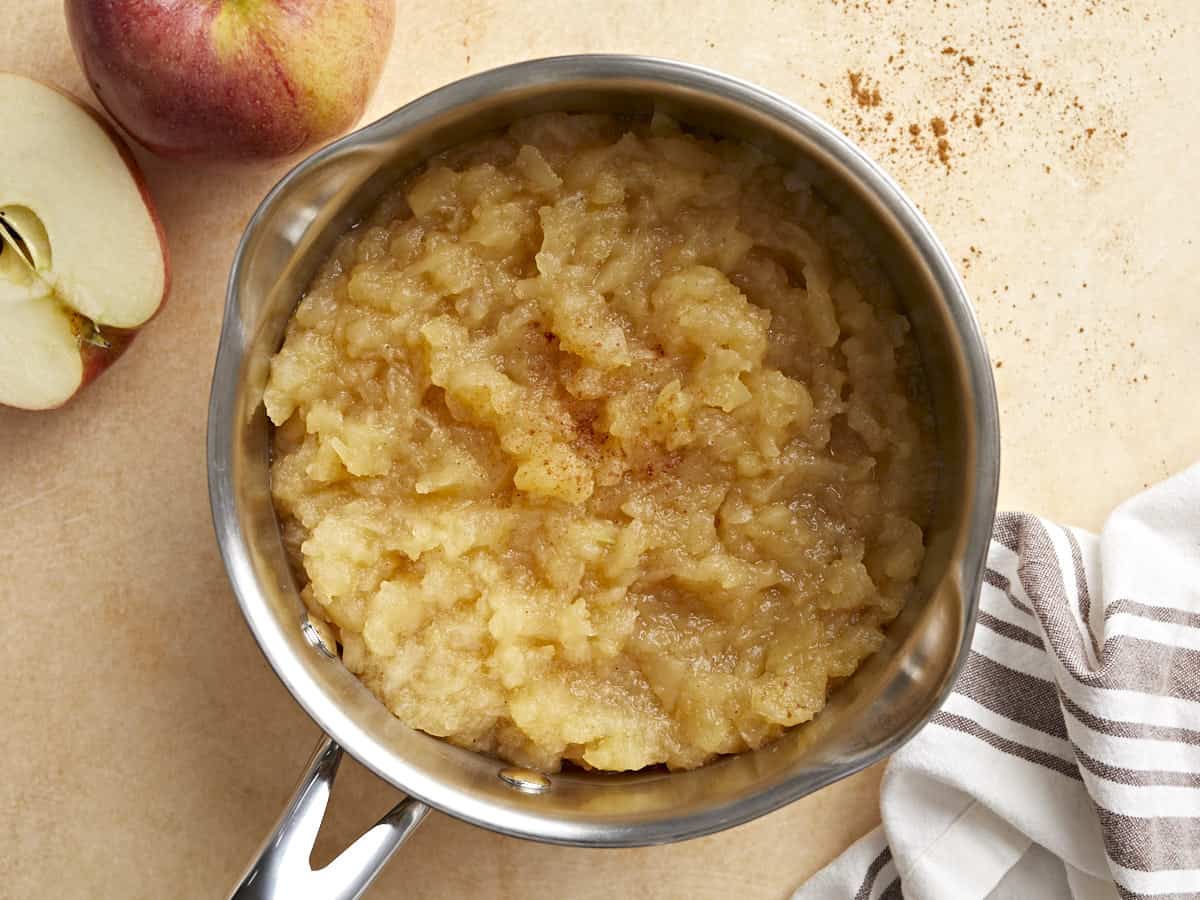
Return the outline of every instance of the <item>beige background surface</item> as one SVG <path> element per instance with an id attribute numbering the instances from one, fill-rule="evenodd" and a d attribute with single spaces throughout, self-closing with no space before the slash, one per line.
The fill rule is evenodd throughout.
<path id="1" fill-rule="evenodd" d="M 759 82 L 828 117 L 883 163 L 922 207 L 962 268 L 995 357 L 1005 439 L 1001 502 L 1095 528 L 1115 502 L 1200 457 L 1197 279 L 1200 6 L 1192 2 L 853 2 L 666 0 L 505 3 L 403 0 L 395 45 L 368 120 L 448 80 L 518 59 L 575 51 L 623 51 L 659 54 L 704 64 Z M 208 168 L 166 164 L 139 151 L 168 233 L 176 281 L 169 304 L 123 361 L 67 409 L 47 415 L 0 411 L 0 692 L 5 707 L 0 800 L 0 896 L 213 897 L 228 887 L 279 810 L 318 734 L 263 662 L 237 611 L 212 539 L 205 484 L 204 415 L 227 269 L 237 237 L 256 204 L 287 166 Z M 779 898 L 877 821 L 878 767 L 745 827 L 683 845 L 620 852 L 551 848 L 499 837 L 434 814 L 371 892 L 376 897 Z M 0 35 L 0 68 L 37 75 L 90 98 L 68 45 L 58 0 L 6 3 Z M 351 763 L 340 780 L 324 854 L 391 804 L 392 791 Z"/>

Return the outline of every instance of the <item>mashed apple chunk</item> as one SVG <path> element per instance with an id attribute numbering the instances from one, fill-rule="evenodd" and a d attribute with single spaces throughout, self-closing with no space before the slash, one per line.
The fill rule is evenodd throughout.
<path id="1" fill-rule="evenodd" d="M 345 664 L 406 724 L 459 745 L 552 772 L 566 761 L 601 770 L 629 770 L 662 763 L 679 770 L 764 744 L 820 711 L 830 688 L 874 652 L 911 591 L 924 554 L 923 529 L 934 479 L 929 416 L 910 330 L 874 260 L 801 178 L 748 144 L 692 136 L 667 121 L 555 114 L 529 119 L 430 161 L 339 242 L 298 306 L 272 367 L 264 403 L 274 425 L 273 495 L 310 611 L 333 626 Z"/>

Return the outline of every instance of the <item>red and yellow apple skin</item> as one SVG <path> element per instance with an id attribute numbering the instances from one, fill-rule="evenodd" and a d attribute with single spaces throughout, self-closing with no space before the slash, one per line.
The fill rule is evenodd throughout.
<path id="1" fill-rule="evenodd" d="M 223 159 L 280 157 L 289 155 L 344 132 L 358 120 L 383 68 L 394 30 L 394 0 L 65 0 L 68 28 L 77 55 L 98 98 L 115 120 L 142 144 L 164 157 Z"/>

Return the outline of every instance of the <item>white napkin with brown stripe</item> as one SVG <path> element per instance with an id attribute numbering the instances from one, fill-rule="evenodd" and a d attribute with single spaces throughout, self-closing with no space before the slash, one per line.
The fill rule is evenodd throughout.
<path id="1" fill-rule="evenodd" d="M 972 650 L 950 698 L 921 732 L 892 758 L 884 777 L 881 795 L 882 824 L 797 890 L 793 900 L 894 900 L 1002 900 L 1150 898 L 1176 900 L 1200 898 L 1200 464 L 1126 502 L 1110 517 L 1099 537 L 1024 514 L 1001 514 L 996 521 Z"/>

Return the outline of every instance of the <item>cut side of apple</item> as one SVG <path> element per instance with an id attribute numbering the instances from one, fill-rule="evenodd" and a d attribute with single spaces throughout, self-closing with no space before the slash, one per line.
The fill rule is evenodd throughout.
<path id="1" fill-rule="evenodd" d="M 76 100 L 40 82 L 9 73 L 0 73 L 0 250 L 0 404 L 27 409 L 47 409 L 62 405 L 117 358 L 129 343 L 133 331 L 147 322 L 161 306 L 168 287 L 167 257 L 161 230 L 135 163 L 118 137 L 93 113 Z"/>

